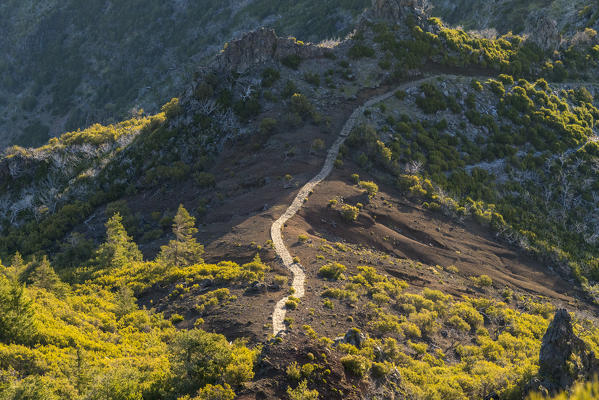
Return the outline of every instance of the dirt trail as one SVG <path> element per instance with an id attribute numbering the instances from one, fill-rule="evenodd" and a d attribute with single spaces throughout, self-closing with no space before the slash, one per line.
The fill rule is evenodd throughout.
<path id="1" fill-rule="evenodd" d="M 300 298 L 304 296 L 305 275 L 304 270 L 300 263 L 294 262 L 282 238 L 282 230 L 286 222 L 296 214 L 308 197 L 311 191 L 331 173 L 341 145 L 346 139 L 355 125 L 366 109 L 393 96 L 397 90 L 417 85 L 440 76 L 438 75 L 407 83 L 391 91 L 368 100 L 361 106 L 354 110 L 343 127 L 337 139 L 328 151 L 325 162 L 320 172 L 303 186 L 283 215 L 274 222 L 271 227 L 271 236 L 276 254 L 279 256 L 284 266 L 292 271 L 293 277 L 292 286 L 294 290 L 294 297 Z M 290 297 L 286 296 L 277 303 L 272 315 L 273 336 L 285 330 L 284 320 L 286 313 L 285 303 Z"/>

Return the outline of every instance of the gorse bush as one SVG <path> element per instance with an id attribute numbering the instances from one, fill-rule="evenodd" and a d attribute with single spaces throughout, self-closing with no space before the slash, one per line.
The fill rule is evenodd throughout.
<path id="1" fill-rule="evenodd" d="M 345 291 L 352 294 L 367 323 L 363 332 L 366 336 L 359 348 L 346 343 L 336 344 L 337 350 L 346 354 L 340 359 L 347 374 L 355 379 L 367 379 L 369 374 L 376 378 L 384 375 L 395 368 L 402 376 L 402 387 L 408 397 L 419 399 L 430 398 L 484 398 L 491 390 L 501 398 L 521 397 L 527 384 L 538 369 L 538 357 L 542 340 L 552 314 L 520 312 L 510 308 L 504 303 L 488 298 L 456 298 L 435 290 L 407 291 L 408 285 L 404 282 L 379 273 L 373 267 L 361 266 L 358 274 L 349 276 L 344 288 L 328 288 L 322 294 L 332 302 L 343 301 Z M 596 348 L 599 342 L 599 330 L 593 329 L 582 337 L 591 348 Z M 441 336 L 455 344 L 440 348 L 433 348 L 429 343 L 437 343 Z M 575 331 L 584 332 L 588 322 L 576 322 Z M 385 295 L 385 301 L 375 301 Z M 476 374 L 472 374 L 472 368 L 476 368 Z"/>
<path id="2" fill-rule="evenodd" d="M 319 269 L 318 274 L 320 276 L 330 280 L 338 280 L 341 276 L 343 272 L 345 272 L 346 268 L 344 265 L 335 262 L 335 263 L 326 264 Z"/>

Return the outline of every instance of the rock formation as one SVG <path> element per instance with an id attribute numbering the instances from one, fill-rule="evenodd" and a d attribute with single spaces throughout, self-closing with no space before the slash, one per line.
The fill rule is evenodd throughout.
<path id="1" fill-rule="evenodd" d="M 536 44 L 544 50 L 555 50 L 559 47 L 562 40 L 562 37 L 559 31 L 557 22 L 543 13 L 533 13 L 528 19 L 527 26 L 531 27 L 527 32 L 529 40 Z"/>
<path id="2" fill-rule="evenodd" d="M 361 348 L 363 343 L 367 338 L 362 334 L 360 330 L 356 328 L 350 328 L 343 337 L 339 337 L 334 340 L 336 344 L 340 343 L 351 344 L 357 348 Z"/>
<path id="3" fill-rule="evenodd" d="M 584 379 L 589 378 L 597 371 L 597 361 L 594 354 L 581 339 L 574 334 L 570 316 L 566 310 L 560 309 L 556 313 L 543 338 L 539 360 L 539 372 L 540 386 L 549 392 L 553 392 L 569 388 L 575 380 L 580 378 Z"/>
<path id="4" fill-rule="evenodd" d="M 277 36 L 274 30 L 270 29 L 262 28 L 257 30 L 247 33 L 240 38 L 227 44 L 224 50 L 218 55 L 213 64 L 217 69 L 239 73 L 243 73 L 253 66 L 263 64 L 275 60 L 280 60 L 286 57 L 293 56 L 297 56 L 304 59 L 323 57 L 331 50 L 311 44 L 305 44 L 292 38 L 282 38 Z"/>

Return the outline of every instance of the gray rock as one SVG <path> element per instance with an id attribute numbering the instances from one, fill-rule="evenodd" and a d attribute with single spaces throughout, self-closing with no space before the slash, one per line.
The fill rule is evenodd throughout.
<path id="1" fill-rule="evenodd" d="M 277 36 L 274 30 L 270 29 L 262 28 L 245 34 L 240 38 L 229 43 L 221 53 L 217 56 L 212 65 L 215 69 L 243 73 L 252 67 L 270 62 L 274 60 L 280 60 L 289 56 L 298 56 L 303 59 L 318 58 L 326 56 L 331 50 L 326 48 L 310 44 L 305 44 L 297 41 L 291 38 L 282 38 Z"/>
<path id="2" fill-rule="evenodd" d="M 557 22 L 541 12 L 539 13 L 533 13 L 528 19 L 527 25 L 529 28 L 527 32 L 529 40 L 536 44 L 544 50 L 555 50 L 559 47 L 562 40 L 562 37 L 559 31 Z"/>
<path id="3" fill-rule="evenodd" d="M 539 359 L 539 373 L 540 385 L 547 389 L 548 393 L 566 389 L 570 387 L 574 381 L 581 378 L 586 379 L 591 377 L 598 372 L 597 361 L 594 354 L 581 339 L 574 334 L 571 322 L 571 317 L 565 309 L 559 309 L 556 313 L 543 338 Z M 579 357 L 580 363 L 577 370 L 572 371 L 568 366 L 568 362 L 571 358 L 573 354 Z"/>
<path id="4" fill-rule="evenodd" d="M 344 343 L 354 345 L 357 349 L 361 348 L 363 343 L 366 338 L 359 329 L 355 328 L 350 328 L 344 336 L 342 337 L 335 338 L 335 344 Z"/>

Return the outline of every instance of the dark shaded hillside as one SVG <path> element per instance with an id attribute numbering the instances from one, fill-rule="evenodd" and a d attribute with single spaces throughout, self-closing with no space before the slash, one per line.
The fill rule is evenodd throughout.
<path id="1" fill-rule="evenodd" d="M 7 1 L 0 5 L 0 48 L 4 55 L 0 63 L 0 147 L 14 143 L 27 146 L 43 144 L 49 136 L 84 127 L 96 122 L 106 123 L 120 120 L 139 107 L 153 113 L 188 82 L 200 61 L 217 52 L 223 43 L 243 32 L 264 25 L 276 27 L 281 34 L 296 36 L 308 42 L 346 35 L 355 18 L 368 4 L 368 0 L 316 1 L 310 0 L 273 2 L 258 0 L 241 3 L 229 0 L 219 1 L 210 0 L 166 2 L 156 1 L 118 1 L 92 0 L 84 2 L 48 0 L 42 4 L 35 2 Z"/>

